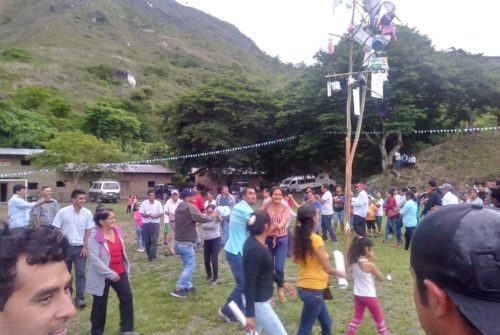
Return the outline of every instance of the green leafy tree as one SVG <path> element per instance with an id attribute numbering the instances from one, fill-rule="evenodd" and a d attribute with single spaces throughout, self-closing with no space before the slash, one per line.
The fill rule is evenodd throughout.
<path id="1" fill-rule="evenodd" d="M 42 115 L 15 107 L 13 107 L 4 102 L 0 103 L 0 146 L 6 147 L 25 148 L 40 148 L 43 142 L 52 138 L 57 131 Z"/>
<path id="2" fill-rule="evenodd" d="M 95 104 L 89 104 L 85 106 L 82 127 L 84 131 L 92 134 L 108 143 L 110 142 L 117 141 L 123 146 L 128 144 L 132 141 L 137 139 L 140 133 L 141 125 L 136 117 L 122 109 L 113 107 L 108 103 L 100 102 Z"/>
<path id="3" fill-rule="evenodd" d="M 36 166 L 54 168 L 63 173 L 70 173 L 73 178 L 73 185 L 76 185 L 80 177 L 85 174 L 92 173 L 97 168 L 101 168 L 98 164 L 123 161 L 127 158 L 117 145 L 112 143 L 107 143 L 89 134 L 85 134 L 80 131 L 74 132 L 61 132 L 51 140 L 43 143 L 46 150 L 44 153 L 36 154 L 30 157 L 34 162 Z"/>
<path id="4" fill-rule="evenodd" d="M 191 154 L 223 149 L 262 142 L 272 138 L 276 135 L 274 131 L 274 119 L 278 108 L 274 98 L 270 93 L 249 82 L 244 78 L 219 78 L 209 83 L 198 87 L 166 106 L 163 111 L 164 120 L 163 125 L 163 133 L 173 155 L 186 154 Z M 185 171 L 191 166 L 203 167 L 213 171 L 230 166 L 236 168 L 258 168 L 261 162 L 256 152 L 246 151 L 243 155 L 235 152 L 230 154 L 207 157 L 199 157 L 180 162 Z"/>

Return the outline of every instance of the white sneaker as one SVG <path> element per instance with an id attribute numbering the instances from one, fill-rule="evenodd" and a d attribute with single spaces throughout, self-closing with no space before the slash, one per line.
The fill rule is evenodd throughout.
<path id="1" fill-rule="evenodd" d="M 143 252 L 146 250 L 143 248 L 138 248 L 137 251 L 139 252 Z"/>

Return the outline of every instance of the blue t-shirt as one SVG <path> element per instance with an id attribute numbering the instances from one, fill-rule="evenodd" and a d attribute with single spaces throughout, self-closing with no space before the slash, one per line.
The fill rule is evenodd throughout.
<path id="1" fill-rule="evenodd" d="M 242 200 L 232 208 L 229 221 L 229 236 L 224 248 L 224 250 L 235 255 L 243 255 L 243 247 L 248 234 L 246 227 L 247 221 L 251 213 L 255 210 L 244 200 Z"/>

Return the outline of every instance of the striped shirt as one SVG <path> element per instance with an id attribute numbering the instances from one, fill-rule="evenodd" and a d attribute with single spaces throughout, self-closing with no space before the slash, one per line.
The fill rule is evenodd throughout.
<path id="1" fill-rule="evenodd" d="M 264 208 L 269 215 L 271 219 L 271 223 L 278 225 L 285 220 L 287 224 L 282 228 L 276 230 L 269 235 L 273 237 L 275 236 L 278 237 L 287 235 L 287 228 L 290 217 L 290 208 L 286 203 L 281 203 L 280 209 L 277 215 L 273 212 L 272 207 L 272 202 L 269 202 Z"/>

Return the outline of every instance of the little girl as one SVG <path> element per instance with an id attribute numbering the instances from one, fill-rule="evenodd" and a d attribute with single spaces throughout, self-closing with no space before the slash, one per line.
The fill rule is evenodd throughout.
<path id="1" fill-rule="evenodd" d="M 142 232 L 143 224 L 142 217 L 139 211 L 141 204 L 140 202 L 136 202 L 133 207 L 133 216 L 135 221 L 136 227 L 136 241 L 137 251 L 140 252 L 144 252 L 144 247 L 143 236 Z"/>
<path id="2" fill-rule="evenodd" d="M 355 334 L 358 327 L 362 320 L 365 307 L 369 309 L 375 322 L 379 335 L 388 335 L 389 333 L 385 325 L 384 317 L 381 310 L 376 296 L 376 292 L 374 280 L 374 276 L 379 280 L 383 282 L 384 278 L 374 263 L 375 257 L 373 250 L 373 244 L 372 240 L 366 237 L 355 237 L 348 252 L 348 259 L 349 265 L 352 265 L 352 272 L 354 279 L 354 289 L 353 289 L 355 308 L 354 309 L 354 315 L 349 325 L 347 335 L 351 335 Z"/>

